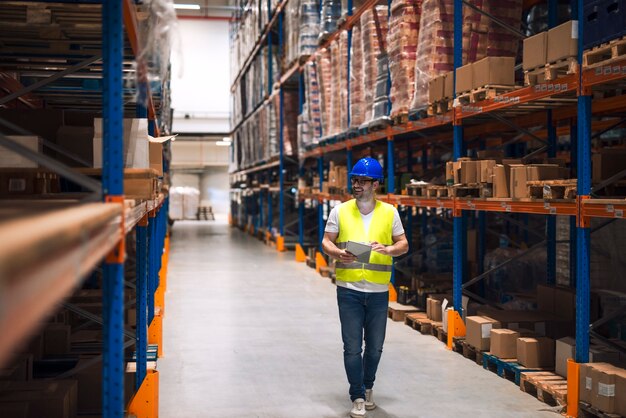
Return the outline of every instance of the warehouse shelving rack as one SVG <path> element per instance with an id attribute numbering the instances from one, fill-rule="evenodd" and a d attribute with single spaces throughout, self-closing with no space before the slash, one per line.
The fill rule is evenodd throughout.
<path id="1" fill-rule="evenodd" d="M 475 283 L 486 274 L 481 266 L 478 277 L 468 281 L 465 265 L 467 213 L 477 213 L 479 230 L 484 234 L 486 212 L 546 215 L 548 263 L 548 284 L 554 284 L 556 277 L 556 214 L 570 217 L 570 256 L 572 283 L 576 290 L 576 357 L 569 374 L 569 415 L 576 416 L 578 379 L 577 364 L 587 362 L 590 333 L 590 218 L 624 219 L 625 200 L 591 198 L 591 138 L 623 124 L 612 120 L 592 121 L 592 116 L 610 115 L 626 109 L 626 95 L 592 100 L 592 88 L 626 80 L 626 59 L 599 68 L 581 69 L 576 73 L 502 94 L 496 98 L 467 106 L 456 107 L 444 114 L 405 123 L 351 138 L 329 141 L 306 150 L 300 156 L 300 174 L 304 174 L 304 167 L 317 172 L 322 182 L 325 156 L 345 158 L 349 170 L 357 153 L 368 154 L 375 148 L 383 153 L 387 149 L 387 165 L 389 178 L 387 194 L 379 196 L 381 200 L 403 207 L 444 209 L 452 215 L 454 259 L 453 272 L 453 305 L 456 319 L 462 316 L 461 296 L 468 286 Z M 522 133 L 521 141 L 538 140 L 546 145 L 539 150 L 555 158 L 557 135 L 570 134 L 572 163 L 578 178 L 576 201 L 516 201 L 509 199 L 426 198 L 395 194 L 393 187 L 394 150 L 399 142 L 410 142 L 418 149 L 436 141 L 451 146 L 454 161 L 465 154 L 465 148 L 474 137 L 505 129 Z M 299 217 L 301 226 L 305 220 L 304 201 L 316 202 L 318 207 L 318 239 L 320 243 L 323 233 L 323 206 L 332 201 L 347 201 L 351 196 L 322 193 L 322 183 L 319 192 L 300 196 Z M 462 12 L 465 1 L 454 0 L 454 69 L 461 67 Z M 578 21 L 578 62 L 582 64 L 583 38 L 582 0 L 572 0 L 572 17 Z M 376 1 L 367 1 L 327 39 L 335 39 L 343 29 L 350 31 L 358 16 L 375 5 Z M 551 28 L 557 24 L 557 0 L 548 0 L 548 23 Z M 281 85 L 303 70 L 304 65 L 297 62 L 280 77 Z M 464 326 L 452 318 L 452 327 L 464 333 Z M 407 235 L 411 236 L 412 214 L 408 211 Z M 524 1 L 525 10 L 543 1 Z M 545 130 L 530 132 L 527 127 L 545 125 Z M 304 232 L 302 226 L 299 231 L 299 244 L 304 245 Z M 480 260 L 484 255 L 484 241 L 478 247 Z M 422 154 L 422 165 L 427 166 L 426 154 Z M 455 332 L 449 332 L 450 341 Z"/>
<path id="2" fill-rule="evenodd" d="M 143 46 L 134 2 L 130 0 L 110 1 L 50 1 L 8 2 L 1 6 L 19 15 L 29 6 L 52 8 L 52 13 L 63 15 L 69 32 L 76 28 L 72 19 L 80 18 L 87 32 L 74 31 L 73 38 L 58 46 L 31 35 L 24 46 L 18 32 L 37 31 L 37 25 L 17 25 L 15 38 L 3 34 L 2 67 L 20 71 L 20 62 L 30 62 L 34 68 L 44 68 L 49 61 L 53 67 L 68 67 L 39 76 L 44 78 L 25 87 L 15 80 L 4 78 L 2 87 L 11 92 L 0 99 L 0 105 L 19 100 L 31 109 L 42 103 L 40 97 L 54 108 L 103 109 L 103 185 L 75 174 L 63 164 L 24 148 L 0 134 L 1 144 L 82 185 L 95 193 L 88 201 L 99 196 L 103 203 L 81 203 L 68 194 L 69 201 L 41 200 L 31 201 L 19 210 L 28 212 L 26 216 L 0 226 L 0 233 L 10 245 L 5 248 L 0 276 L 0 329 L 4 336 L 0 344 L 0 364 L 4 363 L 12 352 L 83 280 L 103 262 L 103 317 L 92 316 L 88 318 L 103 324 L 103 356 L 94 359 L 103 363 L 103 417 L 123 417 L 125 412 L 124 397 L 125 349 L 135 344 L 136 393 L 128 407 L 128 413 L 146 417 L 158 415 L 158 372 L 148 369 L 148 345 L 158 345 L 158 355 L 162 355 L 162 325 L 169 245 L 167 226 L 168 197 L 162 194 L 153 200 L 129 201 L 124 200 L 122 124 L 125 112 L 149 118 L 149 134 L 158 136 L 162 128 L 168 129 L 167 124 L 159 123 L 159 112 L 164 111 L 163 88 L 151 93 L 147 77 L 138 80 L 139 97 L 146 97 L 145 104 L 133 100 L 135 92 L 123 87 L 124 75 L 133 74 L 128 62 L 139 56 Z M 126 255 L 126 237 L 134 228 L 136 232 L 137 334 L 124 330 L 124 266 Z M 82 90 L 61 82 L 63 77 L 74 76 L 85 79 L 103 79 L 102 89 L 87 87 Z M 144 75 L 146 62 L 139 60 L 136 71 Z M 78 309 L 64 302 L 63 307 L 79 313 Z M 130 46 L 125 48 L 124 33 Z M 124 336 L 132 336 L 131 341 L 125 342 Z"/>

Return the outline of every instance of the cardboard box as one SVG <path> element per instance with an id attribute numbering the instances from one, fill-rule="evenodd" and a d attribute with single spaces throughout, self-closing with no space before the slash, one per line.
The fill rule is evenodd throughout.
<path id="1" fill-rule="evenodd" d="M 444 99 L 452 99 L 454 95 L 454 76 L 453 72 L 449 72 L 445 74 L 444 81 Z"/>
<path id="2" fill-rule="evenodd" d="M 8 382 L 0 388 L 0 410 L 3 410 L 3 405 L 8 402 L 24 402 L 28 403 L 28 418 L 68 418 L 75 417 L 77 413 L 77 380 L 34 380 L 29 382 Z"/>
<path id="3" fill-rule="evenodd" d="M 447 161 L 446 164 L 445 173 L 446 171 L 446 182 L 449 186 L 450 185 L 454 184 L 454 177 L 455 179 L 454 171 L 455 163 L 451 161 Z"/>
<path id="4" fill-rule="evenodd" d="M 429 105 L 435 102 L 440 101 L 444 98 L 445 76 L 445 73 L 444 75 L 437 76 L 433 78 L 429 81 L 428 89 L 429 99 Z"/>
<path id="5" fill-rule="evenodd" d="M 515 83 L 515 57 L 486 57 L 472 64 L 473 78 L 472 82 L 473 88 L 480 88 L 489 85 L 498 85 L 513 86 Z"/>
<path id="6" fill-rule="evenodd" d="M 528 178 L 527 173 L 528 175 L 527 167 L 524 165 L 512 165 L 510 173 L 510 184 L 509 189 L 511 198 L 526 198 L 528 195 L 527 184 Z"/>
<path id="7" fill-rule="evenodd" d="M 442 301 L 437 299 L 431 299 L 431 310 L 432 320 L 436 322 L 442 322 Z"/>
<path id="8" fill-rule="evenodd" d="M 611 414 L 616 412 L 616 382 L 618 371 L 611 365 L 600 363 L 593 366 L 591 374 L 593 385 L 591 404 L 605 413 Z"/>
<path id="9" fill-rule="evenodd" d="M 569 21 L 548 31 L 547 42 L 547 63 L 553 63 L 559 60 L 571 57 L 576 57 L 578 49 L 578 21 Z"/>
<path id="10" fill-rule="evenodd" d="M 70 338 L 71 328 L 69 325 L 59 324 L 48 324 L 44 330 L 44 356 L 49 357 L 68 355 L 70 349 Z"/>
<path id="11" fill-rule="evenodd" d="M 460 184 L 468 184 L 477 183 L 480 181 L 481 163 L 478 161 L 468 161 L 462 160 L 460 167 Z"/>
<path id="12" fill-rule="evenodd" d="M 623 170 L 625 167 L 624 161 L 626 161 L 626 148 L 604 148 L 598 153 L 592 155 L 592 182 L 596 184 L 613 176 Z"/>
<path id="13" fill-rule="evenodd" d="M 505 166 L 501 165 L 497 165 L 493 167 L 493 196 L 497 198 L 507 198 L 510 196 L 509 191 L 509 182 L 507 178 Z"/>
<path id="14" fill-rule="evenodd" d="M 496 164 L 496 160 L 480 160 L 480 183 L 493 183 L 493 177 L 494 173 L 493 171 Z"/>
<path id="15" fill-rule="evenodd" d="M 38 164 L 16 152 L 12 151 L 0 145 L 0 168 L 38 168 Z M 42 153 L 43 149 L 42 145 L 41 138 L 37 136 L 15 135 L 8 135 L 7 137 L 13 141 L 32 151 L 39 153 Z"/>
<path id="16" fill-rule="evenodd" d="M 519 332 L 507 329 L 492 329 L 490 337 L 491 337 L 490 350 L 494 356 L 504 359 L 513 359 L 517 358 L 517 340 L 520 336 Z"/>
<path id="17" fill-rule="evenodd" d="M 500 323 L 493 319 L 481 316 L 468 316 L 466 319 L 466 340 L 469 345 L 481 351 L 488 351 L 490 348 L 490 342 L 491 330 L 494 328 L 500 328 Z"/>
<path id="18" fill-rule="evenodd" d="M 546 337 L 537 337 L 535 338 L 519 338 L 517 341 L 517 356 L 518 362 L 524 366 L 531 368 L 548 368 L 554 366 L 555 356 L 555 342 L 553 339 Z"/>
<path id="19" fill-rule="evenodd" d="M 150 168 L 149 149 L 148 120 L 143 118 L 125 118 L 123 130 L 124 168 Z M 103 134 L 102 119 L 95 117 L 94 122 L 93 155 L 93 168 L 102 168 Z"/>
<path id="20" fill-rule="evenodd" d="M 555 373 L 559 374 L 560 376 L 567 377 L 567 360 L 571 358 L 575 358 L 575 348 L 576 346 L 575 339 L 571 337 L 565 337 L 557 340 L 555 346 Z"/>
<path id="21" fill-rule="evenodd" d="M 523 70 L 531 70 L 545 65 L 547 61 L 548 35 L 547 31 L 524 39 L 523 44 Z"/>
<path id="22" fill-rule="evenodd" d="M 467 64 L 467 65 L 457 68 L 456 73 L 456 82 L 455 91 L 457 94 L 467 92 L 473 89 L 473 73 L 472 64 Z"/>
<path id="23" fill-rule="evenodd" d="M 579 399 L 584 402 L 591 403 L 592 399 L 593 387 L 593 381 L 591 373 L 593 369 L 592 364 L 588 363 L 580 364 L 579 373 Z"/>

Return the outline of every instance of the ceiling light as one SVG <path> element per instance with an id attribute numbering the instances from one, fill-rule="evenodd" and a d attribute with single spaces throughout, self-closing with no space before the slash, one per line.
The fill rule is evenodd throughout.
<path id="1" fill-rule="evenodd" d="M 222 141 L 218 141 L 214 143 L 218 146 L 230 146 L 231 144 L 230 142 Z"/>
<path id="2" fill-rule="evenodd" d="M 174 9 L 185 10 L 199 10 L 201 9 L 200 5 L 196 4 L 174 4 Z"/>
<path id="3" fill-rule="evenodd" d="M 230 137 L 223 137 L 222 141 L 226 142 L 230 142 L 228 143 L 232 142 Z"/>

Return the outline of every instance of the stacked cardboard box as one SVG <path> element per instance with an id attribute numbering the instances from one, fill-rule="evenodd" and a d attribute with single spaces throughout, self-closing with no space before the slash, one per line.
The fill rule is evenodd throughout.
<path id="1" fill-rule="evenodd" d="M 389 31 L 387 35 L 387 49 L 389 56 L 389 68 L 392 82 L 390 96 L 392 106 L 391 117 L 408 112 L 414 91 L 415 81 L 415 64 L 421 12 L 422 0 L 393 0 L 391 7 L 391 14 L 389 24 Z"/>
<path id="2" fill-rule="evenodd" d="M 455 90 L 456 94 L 491 85 L 506 86 L 514 86 L 515 82 L 514 72 L 515 58 L 511 57 L 486 57 L 476 62 L 467 64 L 457 69 L 457 76 Z"/>
<path id="3" fill-rule="evenodd" d="M 351 54 L 350 66 L 351 64 L 350 75 L 350 127 L 359 127 L 364 121 L 364 95 L 363 72 L 363 43 L 359 21 L 353 28 L 352 37 Z"/>
<path id="4" fill-rule="evenodd" d="M 497 160 L 490 159 L 482 160 L 473 160 L 469 158 L 460 158 L 455 162 L 446 162 L 446 182 L 448 185 L 459 184 L 493 183 L 494 179 L 493 170 L 496 165 Z"/>
<path id="5" fill-rule="evenodd" d="M 347 167 L 342 165 L 335 165 L 331 160 L 329 169 L 328 180 L 329 187 L 337 189 L 347 190 L 348 172 Z"/>
<path id="6" fill-rule="evenodd" d="M 588 363 L 580 365 L 579 383 L 580 401 L 588 403 L 607 414 L 616 414 L 620 416 L 626 416 L 626 370 L 619 368 L 607 363 Z"/>
<path id="7" fill-rule="evenodd" d="M 361 30 L 363 54 L 363 89 L 364 117 L 364 122 L 372 121 L 374 108 L 375 90 L 379 73 L 379 58 L 384 50 L 383 46 L 388 30 L 388 8 L 385 6 L 376 6 L 375 9 L 369 9 L 362 14 L 361 19 Z M 377 23 L 380 30 L 380 38 L 377 32 Z M 376 13 L 377 19 L 375 19 L 374 10 Z"/>
<path id="8" fill-rule="evenodd" d="M 468 316 L 466 319 L 466 342 L 471 346 L 481 351 L 490 351 L 491 335 L 491 330 L 495 328 L 501 328 L 501 324 L 497 321 L 491 318 L 483 316 Z"/>
<path id="9" fill-rule="evenodd" d="M 555 372 L 563 377 L 567 377 L 567 359 L 574 359 L 576 354 L 576 343 L 574 337 L 564 337 L 556 340 Z M 598 363 L 598 362 L 615 364 L 616 365 L 620 363 L 620 356 L 619 352 L 601 345 L 591 344 L 589 348 L 588 356 L 590 363 Z"/>
<path id="10" fill-rule="evenodd" d="M 471 47 L 468 51 L 468 62 L 473 62 L 481 59 L 486 56 L 491 57 L 499 57 L 503 56 L 516 57 L 519 47 L 519 38 L 498 24 L 491 18 L 470 9 L 464 12 L 464 29 L 469 30 L 471 34 L 469 40 Z M 474 4 L 487 13 L 513 28 L 520 29 L 521 25 L 523 2 L 519 0 L 511 0 L 503 1 L 489 0 L 487 1 L 475 1 Z"/>

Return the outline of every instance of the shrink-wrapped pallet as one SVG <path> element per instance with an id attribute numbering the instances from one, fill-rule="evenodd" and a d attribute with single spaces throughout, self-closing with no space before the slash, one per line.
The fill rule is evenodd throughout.
<path id="1" fill-rule="evenodd" d="M 322 135 L 322 112 L 321 95 L 318 72 L 316 63 L 309 61 L 306 65 L 304 75 L 305 73 L 305 83 L 306 87 L 305 91 L 306 97 L 306 111 L 302 111 L 307 117 L 309 133 L 311 137 L 311 144 L 315 143 Z"/>
<path id="2" fill-rule="evenodd" d="M 318 2 L 315 0 L 300 0 L 300 5 L 299 14 L 300 18 L 299 41 L 300 55 L 312 55 L 316 50 L 318 45 L 317 41 L 320 30 L 320 18 L 318 10 Z"/>
<path id="3" fill-rule="evenodd" d="M 376 83 L 379 71 L 378 59 L 382 51 L 382 47 L 384 43 L 388 28 L 388 10 L 387 6 L 376 6 L 375 10 L 378 17 L 378 26 L 380 33 L 377 35 L 377 23 L 374 17 L 374 9 L 369 9 L 362 14 L 361 19 L 361 29 L 363 56 L 363 92 L 364 122 L 368 122 L 372 120 L 374 103 Z"/>
<path id="4" fill-rule="evenodd" d="M 434 77 L 453 70 L 454 58 L 454 27 L 453 23 L 454 17 L 453 0 L 423 0 L 415 72 L 415 91 L 411 108 L 419 108 L 425 106 L 428 100 L 428 82 Z M 477 61 L 487 56 L 516 56 L 519 46 L 519 40 L 505 29 L 496 24 L 492 20 L 468 7 L 464 7 L 463 18 L 462 61 L 463 65 Z M 522 0 L 470 0 L 470 3 L 514 27 L 519 28 L 521 24 Z"/>
<path id="5" fill-rule="evenodd" d="M 342 31 L 337 39 L 332 42 L 330 47 L 331 65 L 331 81 L 330 120 L 329 135 L 335 135 L 340 133 L 347 129 L 347 56 L 347 31 Z"/>
<path id="6" fill-rule="evenodd" d="M 318 80 L 320 92 L 321 116 L 322 135 L 326 137 L 329 133 L 330 125 L 331 98 L 332 94 L 331 75 L 331 63 L 330 50 L 327 48 L 322 48 L 316 55 L 316 64 Z"/>
<path id="7" fill-rule="evenodd" d="M 321 19 L 321 36 L 329 34 L 333 32 L 337 29 L 337 22 L 341 15 L 341 6 L 342 8 L 341 0 L 322 0 Z"/>
<path id="8" fill-rule="evenodd" d="M 359 127 L 365 121 L 364 117 L 363 76 L 363 56 L 362 41 L 360 25 L 356 24 L 353 28 L 352 36 L 351 55 L 350 66 L 351 64 L 350 75 L 350 127 Z"/>
<path id="9" fill-rule="evenodd" d="M 394 117 L 408 112 L 413 98 L 415 77 L 415 66 L 422 0 L 393 0 L 391 7 L 391 14 L 389 22 L 389 31 L 387 35 L 387 50 L 389 58 L 389 67 L 391 78 L 391 87 L 390 96 L 392 107 L 390 115 Z"/>

